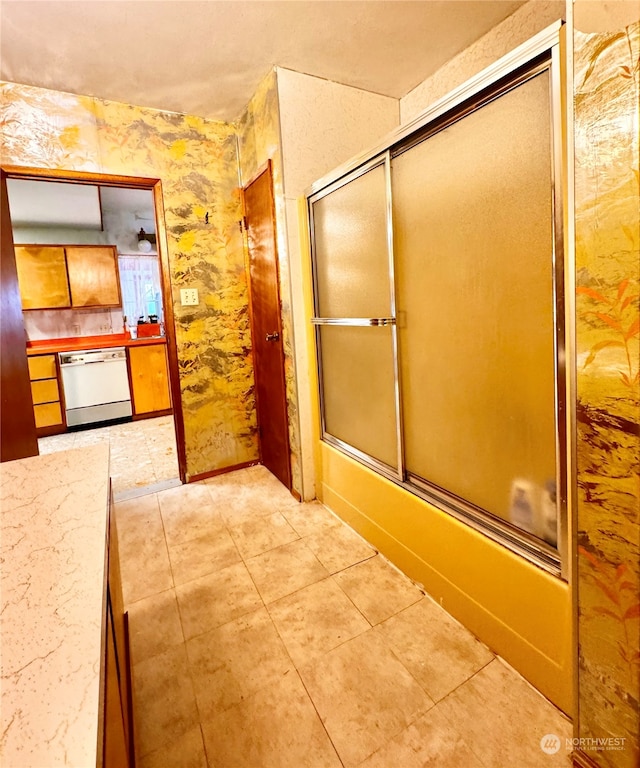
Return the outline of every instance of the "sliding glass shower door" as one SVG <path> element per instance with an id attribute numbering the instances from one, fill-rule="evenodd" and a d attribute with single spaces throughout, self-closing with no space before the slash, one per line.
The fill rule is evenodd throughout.
<path id="1" fill-rule="evenodd" d="M 313 321 L 317 329 L 324 439 L 352 450 L 399 473 L 400 452 L 396 353 L 395 302 L 393 291 L 393 265 L 389 232 L 389 157 L 384 156 L 310 200 L 314 246 L 315 314 Z"/>

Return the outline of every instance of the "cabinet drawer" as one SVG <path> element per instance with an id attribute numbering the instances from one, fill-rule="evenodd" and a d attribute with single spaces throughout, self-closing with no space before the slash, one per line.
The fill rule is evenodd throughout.
<path id="1" fill-rule="evenodd" d="M 37 429 L 54 426 L 61 425 L 63 424 L 62 414 L 60 402 L 41 404 L 34 406 L 35 420 Z"/>
<path id="2" fill-rule="evenodd" d="M 59 401 L 59 393 L 58 384 L 56 379 L 45 379 L 31 382 L 32 397 L 34 405 L 45 403 L 51 403 Z"/>
<path id="3" fill-rule="evenodd" d="M 49 379 L 57 377 L 55 355 L 44 355 L 40 356 L 28 357 L 28 362 L 30 378 L 32 381 L 42 379 Z"/>

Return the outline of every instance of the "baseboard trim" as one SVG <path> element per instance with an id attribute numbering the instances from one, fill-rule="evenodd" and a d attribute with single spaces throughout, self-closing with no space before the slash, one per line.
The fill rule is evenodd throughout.
<path id="1" fill-rule="evenodd" d="M 197 482 L 223 474 L 257 465 L 260 464 L 259 460 L 252 460 L 250 461 L 241 463 L 227 467 L 217 469 L 206 472 L 188 476 L 186 482 L 191 483 Z"/>

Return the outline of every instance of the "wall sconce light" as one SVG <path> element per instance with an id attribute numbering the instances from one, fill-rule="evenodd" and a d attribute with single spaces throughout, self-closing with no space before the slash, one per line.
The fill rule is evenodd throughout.
<path id="1" fill-rule="evenodd" d="M 137 235 L 138 239 L 138 250 L 143 253 L 147 253 L 151 252 L 156 242 L 156 238 L 155 234 L 147 234 L 142 227 Z"/>

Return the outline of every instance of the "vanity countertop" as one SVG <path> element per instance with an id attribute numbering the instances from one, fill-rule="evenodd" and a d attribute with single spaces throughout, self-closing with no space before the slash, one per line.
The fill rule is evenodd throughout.
<path id="1" fill-rule="evenodd" d="M 106 546 L 108 530 L 109 448 L 101 445 L 43 455 L 0 464 L 0 573 L 1 599 L 0 632 L 2 649 L 1 666 L 2 673 L 0 750 L 3 765 L 14 768 L 63 766 L 94 767 L 102 747 L 102 698 L 101 676 L 104 652 L 106 601 Z"/>

